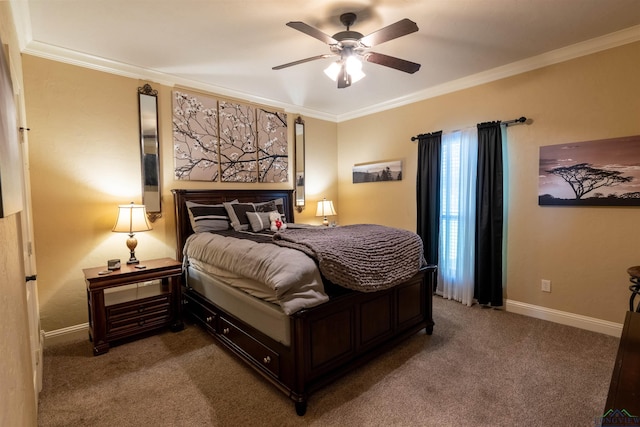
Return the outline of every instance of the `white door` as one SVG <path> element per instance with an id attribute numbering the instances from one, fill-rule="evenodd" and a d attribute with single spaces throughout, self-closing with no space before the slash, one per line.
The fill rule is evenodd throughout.
<path id="1" fill-rule="evenodd" d="M 25 124 L 26 115 L 23 95 L 19 92 L 16 97 L 17 114 L 20 125 L 20 139 L 22 151 L 24 182 L 24 208 L 20 213 L 22 229 L 23 252 L 25 271 L 25 287 L 29 324 L 33 378 L 36 400 L 42 388 L 42 357 L 44 334 L 40 326 L 39 306 L 36 276 L 36 265 L 33 230 L 30 179 L 28 148 L 28 129 Z"/>

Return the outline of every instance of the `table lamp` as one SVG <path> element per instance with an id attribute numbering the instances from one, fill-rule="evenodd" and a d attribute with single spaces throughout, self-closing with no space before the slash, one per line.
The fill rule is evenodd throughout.
<path id="1" fill-rule="evenodd" d="M 118 217 L 112 231 L 115 232 L 125 232 L 129 234 L 126 244 L 130 251 L 130 258 L 127 262 L 127 264 L 138 264 L 139 262 L 135 256 L 135 249 L 137 245 L 137 240 L 134 234 L 136 232 L 141 232 L 151 230 L 152 228 L 147 220 L 146 209 L 144 205 L 137 205 L 132 202 L 131 204 L 123 205 L 119 205 Z"/>
<path id="2" fill-rule="evenodd" d="M 329 224 L 327 217 L 333 215 L 338 215 L 334 208 L 333 204 L 331 200 L 327 200 L 324 198 L 323 200 L 318 202 L 316 213 L 316 216 L 323 216 L 323 225 L 328 226 Z"/>

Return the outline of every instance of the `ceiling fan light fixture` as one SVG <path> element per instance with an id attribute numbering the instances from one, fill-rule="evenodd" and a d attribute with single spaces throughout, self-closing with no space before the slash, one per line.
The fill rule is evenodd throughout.
<path id="1" fill-rule="evenodd" d="M 334 81 L 336 81 L 341 68 L 340 60 L 335 62 L 332 62 L 324 71 L 324 72 L 328 77 Z"/>
<path id="2" fill-rule="evenodd" d="M 349 56 L 343 64 L 342 60 L 331 63 L 324 71 L 327 76 L 334 81 L 337 81 L 344 63 L 344 67 L 347 75 L 346 77 L 350 84 L 357 82 L 367 75 L 362 70 L 362 64 L 360 60 L 353 56 Z"/>
<path id="3" fill-rule="evenodd" d="M 362 71 L 362 63 L 359 59 L 354 56 L 349 56 L 346 61 L 346 71 L 351 78 L 351 83 L 355 83 L 367 75 Z"/>

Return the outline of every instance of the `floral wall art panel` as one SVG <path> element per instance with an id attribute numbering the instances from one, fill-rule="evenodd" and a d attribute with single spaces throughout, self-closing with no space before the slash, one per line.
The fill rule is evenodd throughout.
<path id="1" fill-rule="evenodd" d="M 173 129 L 175 172 L 175 178 L 179 180 L 214 181 L 219 181 L 219 169 L 218 100 L 212 97 L 198 94 L 193 94 L 182 91 L 174 91 L 173 102 Z"/>
<path id="2" fill-rule="evenodd" d="M 281 182 L 288 182 L 288 140 L 287 117 L 286 113 L 268 111 L 264 109 L 258 108 L 257 113 L 258 135 L 258 157 L 259 181 L 268 183 Z"/>
<path id="3" fill-rule="evenodd" d="M 640 135 L 581 142 L 573 142 L 564 144 L 540 147 L 539 172 L 539 205 L 608 206 L 640 206 Z"/>
<path id="4" fill-rule="evenodd" d="M 257 181 L 257 144 L 255 120 L 255 107 L 221 100 L 219 104 L 220 124 L 220 156 L 221 176 L 222 182 L 239 182 L 252 183 Z"/>

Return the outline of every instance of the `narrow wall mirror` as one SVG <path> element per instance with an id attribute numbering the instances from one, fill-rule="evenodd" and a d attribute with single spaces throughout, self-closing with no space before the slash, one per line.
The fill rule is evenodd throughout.
<path id="1" fill-rule="evenodd" d="M 147 213 L 151 223 L 161 216 L 161 200 L 159 150 L 158 125 L 157 96 L 157 90 L 153 90 L 148 83 L 143 86 L 138 88 L 140 128 L 140 138 L 142 182 L 142 201 L 146 208 Z"/>
<path id="2" fill-rule="evenodd" d="M 296 172 L 295 181 L 295 191 L 296 207 L 299 213 L 304 209 L 305 205 L 305 127 L 304 122 L 299 115 L 295 121 L 295 168 Z"/>

